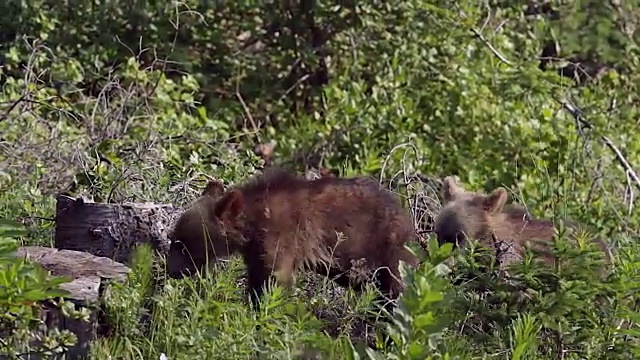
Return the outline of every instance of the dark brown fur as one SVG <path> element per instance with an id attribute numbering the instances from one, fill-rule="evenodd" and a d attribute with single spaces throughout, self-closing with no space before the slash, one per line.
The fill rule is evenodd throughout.
<path id="1" fill-rule="evenodd" d="M 552 264 L 554 260 L 553 255 L 547 244 L 552 241 L 555 231 L 553 220 L 532 218 L 524 208 L 516 204 L 506 204 L 508 196 L 507 192 L 504 188 L 500 187 L 488 194 L 471 192 L 458 185 L 453 177 L 447 177 L 444 181 L 444 205 L 435 221 L 435 230 L 440 244 L 447 243 L 453 243 L 463 246 L 468 239 L 477 239 L 482 246 L 492 249 L 496 249 L 496 239 L 510 246 L 509 255 L 505 262 L 511 262 L 523 257 L 526 244 L 531 241 L 541 253 L 542 260 L 548 264 Z M 607 260 L 611 261 L 611 255 L 606 245 L 600 238 L 594 239 L 606 255 Z M 565 221 L 565 227 L 577 229 L 584 227 L 580 223 L 573 221 Z"/>
<path id="2" fill-rule="evenodd" d="M 416 237 L 411 217 L 392 193 L 382 190 L 375 180 L 363 177 L 353 178 L 325 177 L 310 181 L 278 169 L 272 169 L 266 173 L 239 187 L 224 192 L 221 183 L 210 182 L 202 195 L 178 220 L 173 231 L 172 256 L 181 257 L 183 247 L 192 255 L 196 268 L 203 268 L 206 253 L 215 260 L 236 253 L 242 254 L 248 273 L 248 279 L 254 305 L 260 296 L 266 280 L 272 272 L 279 284 L 289 287 L 293 284 L 293 272 L 300 267 L 326 275 L 333 277 L 341 285 L 360 289 L 361 283 L 350 278 L 344 273 L 353 270 L 352 260 L 366 259 L 368 275 L 379 267 L 388 267 L 378 270 L 379 289 L 394 298 L 398 296 L 402 288 L 398 267 L 400 259 L 415 266 L 419 261 L 403 244 Z M 186 269 L 183 264 L 169 271 L 174 276 L 178 276 Z M 203 223 L 211 238 L 206 247 L 203 241 Z M 336 232 L 342 232 L 346 238 L 339 244 Z"/>

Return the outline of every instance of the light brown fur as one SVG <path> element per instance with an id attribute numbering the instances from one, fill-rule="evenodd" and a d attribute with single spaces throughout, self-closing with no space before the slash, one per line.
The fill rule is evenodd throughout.
<path id="1" fill-rule="evenodd" d="M 170 254 L 174 259 L 169 273 L 178 277 L 186 271 L 205 265 L 205 254 L 213 255 L 212 262 L 238 252 L 242 255 L 247 266 L 249 284 L 254 305 L 268 276 L 272 273 L 280 284 L 289 287 L 293 284 L 293 274 L 296 269 L 308 269 L 332 277 L 341 285 L 359 289 L 361 284 L 345 274 L 353 269 L 352 262 L 363 258 L 367 261 L 365 272 L 371 274 L 377 267 L 385 267 L 391 270 L 378 269 L 379 287 L 386 296 L 397 297 L 402 289 L 398 267 L 400 259 L 415 266 L 419 261 L 404 245 L 406 241 L 416 238 L 411 217 L 394 195 L 380 188 L 374 179 L 326 177 L 309 181 L 278 169 L 270 169 L 268 172 L 239 187 L 224 192 L 221 183 L 210 182 L 202 195 L 177 221 L 172 234 L 174 240 Z M 186 266 L 184 259 L 188 252 L 194 259 L 195 266 Z M 211 241 L 203 242 L 203 228 L 207 228 Z M 339 243 L 336 232 L 343 232 L 345 239 Z"/>
<path id="2" fill-rule="evenodd" d="M 513 204 L 506 204 L 508 196 L 507 192 L 504 188 L 500 187 L 487 194 L 479 192 L 471 192 L 458 185 L 453 177 L 446 177 L 444 183 L 444 204 L 435 221 L 435 230 L 440 244 L 449 242 L 462 246 L 470 239 L 477 239 L 481 245 L 490 249 L 497 249 L 497 241 L 505 243 L 511 248 L 504 259 L 504 263 L 510 263 L 521 259 L 528 244 L 535 246 L 540 252 L 541 259 L 549 265 L 553 264 L 554 258 L 549 245 L 555 233 L 554 224 L 552 220 L 532 218 L 521 205 Z M 611 254 L 601 238 L 593 239 L 605 254 L 607 260 L 611 261 Z M 567 228 L 577 229 L 583 228 L 582 224 L 574 221 L 564 221 Z"/>

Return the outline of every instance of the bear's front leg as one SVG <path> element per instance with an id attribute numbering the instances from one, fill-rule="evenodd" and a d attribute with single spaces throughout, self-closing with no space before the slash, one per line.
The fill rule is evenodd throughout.
<path id="1" fill-rule="evenodd" d="M 276 261 L 276 266 L 274 267 L 274 271 L 273 275 L 278 283 L 287 290 L 291 290 L 294 284 L 293 274 L 295 267 L 295 257 L 292 255 L 280 255 Z"/>
<path id="2" fill-rule="evenodd" d="M 259 311 L 259 305 L 260 299 L 263 293 L 263 288 L 266 284 L 269 273 L 262 259 L 256 256 L 257 257 L 246 258 L 245 262 L 247 269 L 248 290 L 251 303 L 254 310 Z"/>

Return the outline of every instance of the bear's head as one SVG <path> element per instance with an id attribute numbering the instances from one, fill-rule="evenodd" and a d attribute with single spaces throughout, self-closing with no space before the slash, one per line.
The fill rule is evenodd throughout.
<path id="1" fill-rule="evenodd" d="M 437 236 L 439 244 L 452 243 L 456 246 L 463 246 L 468 240 L 475 239 L 481 241 L 491 237 L 496 228 L 501 226 L 506 215 L 502 212 L 508 198 L 507 192 L 504 188 L 500 187 L 488 194 L 468 191 L 457 184 L 456 179 L 450 176 L 444 179 L 443 188 L 443 195 L 444 203 L 442 208 L 435 219 L 434 230 Z"/>
<path id="2" fill-rule="evenodd" d="M 215 181 L 210 181 L 199 198 L 179 217 L 169 235 L 171 242 L 168 259 L 168 273 L 173 277 L 180 277 L 193 272 L 194 268 L 202 269 L 202 265 L 214 263 L 221 259 L 227 258 L 240 250 L 242 243 L 237 224 L 238 218 L 243 208 L 244 202 L 241 192 L 237 190 L 232 190 L 225 193 L 222 183 Z"/>

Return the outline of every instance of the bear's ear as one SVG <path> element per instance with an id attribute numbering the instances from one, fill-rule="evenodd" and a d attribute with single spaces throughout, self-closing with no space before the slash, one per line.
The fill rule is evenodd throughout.
<path id="1" fill-rule="evenodd" d="M 238 215 L 240 214 L 243 209 L 244 205 L 244 200 L 243 196 L 241 192 L 237 190 L 233 190 L 225 195 L 216 203 L 214 211 L 215 216 L 219 218 L 222 222 L 227 222 L 235 220 Z"/>
<path id="2" fill-rule="evenodd" d="M 206 195 L 211 197 L 216 198 L 220 196 L 224 193 L 224 188 L 222 183 L 218 181 L 214 180 L 210 180 L 207 184 L 204 189 L 202 196 Z"/>
<path id="3" fill-rule="evenodd" d="M 490 213 L 497 213 L 502 211 L 506 203 L 508 196 L 506 189 L 499 187 L 491 193 L 484 198 L 483 203 L 483 209 Z"/>
<path id="4" fill-rule="evenodd" d="M 447 202 L 455 200 L 461 194 L 465 192 L 465 190 L 457 184 L 455 177 L 451 176 L 447 176 L 443 182 L 443 189 L 444 195 L 443 197 L 446 203 Z"/>

